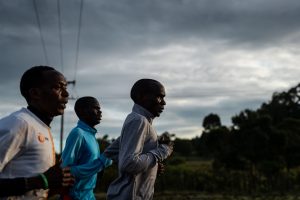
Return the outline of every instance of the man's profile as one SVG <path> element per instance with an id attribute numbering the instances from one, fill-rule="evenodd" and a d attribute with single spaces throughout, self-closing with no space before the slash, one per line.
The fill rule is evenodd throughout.
<path id="1" fill-rule="evenodd" d="M 118 178 L 112 182 L 107 191 L 107 200 L 122 200 L 126 199 L 141 200 L 149 200 L 153 198 L 154 190 L 154 184 L 156 179 L 158 168 L 158 164 L 170 156 L 173 150 L 173 146 L 171 142 L 163 144 L 159 143 L 157 134 L 152 125 L 152 123 L 155 117 L 159 117 L 163 111 L 166 104 L 164 99 L 165 95 L 165 89 L 161 83 L 152 79 L 140 79 L 132 87 L 130 96 L 134 103 L 132 111 L 127 117 L 124 122 L 120 137 L 105 150 L 104 154 L 108 157 L 117 161 L 118 163 Z"/>
<path id="2" fill-rule="evenodd" d="M 65 108 L 68 101 L 67 82 L 64 76 L 53 68 L 48 66 L 36 66 L 27 70 L 23 75 L 20 82 L 20 90 L 28 105 L 27 107 L 14 112 L 0 120 L 0 197 L 7 199 L 47 199 L 49 191 L 54 193 L 58 191 L 64 186 L 68 187 L 74 183 L 69 168 L 60 169 L 60 164 L 56 162 L 54 145 L 52 135 L 50 128 L 50 124 L 54 117 L 63 114 Z"/>

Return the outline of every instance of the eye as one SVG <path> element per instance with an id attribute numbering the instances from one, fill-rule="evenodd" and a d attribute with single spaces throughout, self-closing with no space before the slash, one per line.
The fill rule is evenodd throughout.
<path id="1" fill-rule="evenodd" d="M 163 99 L 162 97 L 157 97 L 157 102 L 160 103 L 164 100 Z"/>
<path id="2" fill-rule="evenodd" d="M 67 90 L 67 86 L 62 84 L 57 84 L 59 85 L 55 85 L 52 87 L 56 90 Z"/>

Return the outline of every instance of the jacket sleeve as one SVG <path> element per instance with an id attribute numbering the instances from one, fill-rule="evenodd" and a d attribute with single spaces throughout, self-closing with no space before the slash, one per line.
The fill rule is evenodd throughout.
<path id="1" fill-rule="evenodd" d="M 26 137 L 28 136 L 27 132 L 28 128 L 27 124 L 22 121 L 23 120 L 18 120 L 10 121 L 3 119 L 2 123 L 0 126 L 0 174 L 7 164 L 19 153 L 22 146 L 25 145 Z M 0 178 L 0 197 L 15 195 L 23 195 L 26 191 L 26 182 L 24 178 L 20 178 L 6 179 Z"/>
<path id="2" fill-rule="evenodd" d="M 111 159 L 115 162 L 118 162 L 119 149 L 120 141 L 120 137 L 119 137 L 105 149 L 103 153 L 106 157 Z"/>
<path id="3" fill-rule="evenodd" d="M 94 160 L 84 164 L 79 165 L 71 166 L 71 172 L 75 177 L 82 178 L 89 177 L 103 170 L 112 164 L 112 160 L 107 158 L 102 154 L 101 153 L 100 157 Z"/>
<path id="4" fill-rule="evenodd" d="M 22 146 L 26 145 L 25 143 L 26 139 L 28 136 L 28 128 L 27 123 L 23 122 L 25 121 L 14 119 L 16 120 L 10 121 L 3 121 L 2 125 L 4 125 L 0 127 L 0 174 L 2 171 L 4 167 L 21 151 L 22 147 Z"/>
<path id="5" fill-rule="evenodd" d="M 68 165 L 71 169 L 71 172 L 73 176 L 78 177 L 78 174 L 76 174 L 76 170 L 72 170 L 75 168 L 77 164 L 77 160 L 80 155 L 81 149 L 82 151 L 82 146 L 84 142 L 84 139 L 82 135 L 75 129 L 73 129 L 70 133 L 67 139 L 65 147 L 62 154 L 62 167 L 67 167 Z"/>
<path id="6" fill-rule="evenodd" d="M 145 139 L 147 135 L 150 131 L 150 124 L 146 118 L 138 119 L 132 120 L 126 124 L 124 124 L 121 137 L 119 143 L 120 141 L 119 148 L 120 146 L 119 153 L 119 169 L 128 173 L 133 174 L 137 174 L 145 171 L 155 166 L 157 162 L 160 162 L 167 158 L 172 152 L 172 146 L 163 144 L 160 144 L 155 148 L 147 152 L 143 152 L 144 142 L 145 144 Z"/>
<path id="7" fill-rule="evenodd" d="M 78 164 L 77 160 L 80 155 L 81 153 L 82 155 L 84 145 L 86 145 L 86 141 L 85 141 L 83 136 L 80 133 L 76 132 L 76 129 L 73 129 L 68 138 L 66 142 L 65 148 L 62 155 L 62 167 L 64 167 L 68 166 L 71 168 L 71 172 L 74 177 L 79 178 L 83 178 L 91 176 L 97 173 L 102 170 L 107 166 L 111 165 L 112 161 L 101 154 L 99 158 L 98 158 L 83 164 Z"/>
<path id="8" fill-rule="evenodd" d="M 62 167 L 70 166 L 75 165 L 76 161 L 77 158 L 82 144 L 83 138 L 76 130 L 77 129 L 73 129 L 70 133 L 66 141 L 66 143 L 64 149 L 62 153 Z"/>
<path id="9" fill-rule="evenodd" d="M 120 140 L 119 161 L 118 165 L 120 170 L 132 174 L 137 174 L 143 172 L 156 165 L 156 160 L 151 152 L 144 152 L 143 154 L 143 149 L 146 136 L 149 131 L 150 125 L 146 119 L 134 119 L 129 122 L 123 126 L 122 134 Z"/>

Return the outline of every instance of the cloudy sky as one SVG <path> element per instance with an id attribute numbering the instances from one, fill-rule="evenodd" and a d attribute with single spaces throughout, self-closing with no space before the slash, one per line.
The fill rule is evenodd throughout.
<path id="1" fill-rule="evenodd" d="M 182 138 L 192 138 L 201 134 L 203 118 L 210 113 L 218 113 L 223 124 L 230 126 L 232 116 L 247 108 L 256 109 L 264 102 L 270 100 L 273 93 L 285 90 L 299 83 L 300 71 L 300 0 L 253 0 L 249 1 L 231 0 L 82 0 L 61 0 L 58 6 L 55 0 L 0 0 L 0 73 L 0 118 L 26 105 L 19 92 L 19 80 L 24 71 L 33 65 L 51 65 L 64 73 L 68 80 L 76 80 L 76 86 L 69 85 L 69 92 L 75 97 L 89 95 L 97 97 L 101 103 L 103 114 L 103 120 L 97 128 L 100 136 L 107 133 L 111 139 L 119 135 L 125 117 L 131 111 L 132 103 L 129 97 L 129 91 L 134 82 L 141 78 L 150 78 L 157 79 L 165 85 L 167 106 L 164 113 L 154 123 L 158 133 L 168 131 Z M 74 100 L 70 100 L 65 115 L 65 133 L 67 134 L 77 121 L 73 111 Z M 60 118 L 56 117 L 52 125 L 57 147 L 59 142 Z M 80 9 L 82 4 L 82 9 L 80 22 Z"/>

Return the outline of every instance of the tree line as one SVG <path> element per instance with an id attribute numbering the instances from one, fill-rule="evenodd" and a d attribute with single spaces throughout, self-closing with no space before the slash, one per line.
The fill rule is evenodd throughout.
<path id="1" fill-rule="evenodd" d="M 204 118 L 203 123 L 204 131 L 201 137 L 191 140 L 197 151 L 199 156 L 204 156 L 211 157 L 214 161 L 214 167 L 222 167 L 230 169 L 237 169 L 242 170 L 251 168 L 267 175 L 272 175 L 279 172 L 284 169 L 288 170 L 292 168 L 300 165 L 300 84 L 286 91 L 274 93 L 270 101 L 262 104 L 257 110 L 246 109 L 242 111 L 237 115 L 232 117 L 232 126 L 228 127 L 222 126 L 219 116 L 216 114 L 210 114 Z"/>

